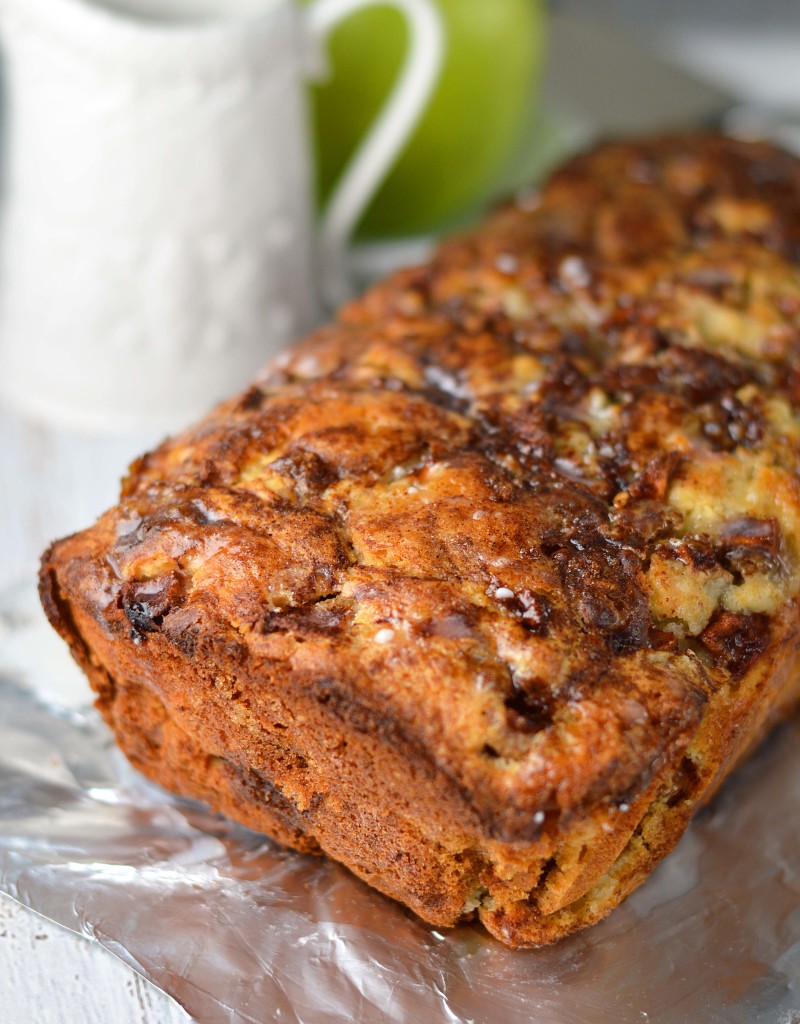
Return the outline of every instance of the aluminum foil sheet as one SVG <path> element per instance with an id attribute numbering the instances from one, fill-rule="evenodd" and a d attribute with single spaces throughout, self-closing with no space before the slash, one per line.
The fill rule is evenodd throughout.
<path id="1" fill-rule="evenodd" d="M 169 994 L 203 1024 L 375 1022 L 394 1024 L 598 1024 L 716 1022 L 727 1024 L 799 1024 L 800 1012 L 800 721 L 782 725 L 691 827 L 679 847 L 627 902 L 599 925 L 547 949 L 512 952 L 470 924 L 445 933 L 427 927 L 332 863 L 288 852 L 146 782 L 128 766 L 90 705 L 85 684 L 44 622 L 30 587 L 0 603 L 0 890 L 48 918 L 95 939 Z"/>

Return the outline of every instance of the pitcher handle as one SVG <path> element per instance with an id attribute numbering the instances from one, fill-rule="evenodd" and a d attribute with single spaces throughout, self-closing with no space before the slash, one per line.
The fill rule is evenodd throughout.
<path id="1" fill-rule="evenodd" d="M 419 122 L 438 81 L 444 57 L 444 35 L 440 15 L 432 0 L 316 0 L 306 10 L 307 23 L 316 42 L 323 47 L 332 31 L 341 20 L 360 9 L 375 6 L 388 6 L 396 9 L 406 17 L 409 29 L 408 51 L 398 79 L 378 116 L 354 153 L 336 185 L 321 218 L 318 248 L 321 299 L 332 308 L 350 297 L 351 289 L 346 264 L 346 250 L 352 232 Z"/>

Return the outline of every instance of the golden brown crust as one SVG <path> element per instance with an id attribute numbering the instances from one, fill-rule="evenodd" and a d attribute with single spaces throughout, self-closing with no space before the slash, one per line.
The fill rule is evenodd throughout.
<path id="1" fill-rule="evenodd" d="M 43 561 L 42 592 L 48 614 L 90 676 L 102 710 L 132 761 L 165 785 L 200 799 L 300 850 L 323 850 L 436 925 L 476 912 L 509 945 L 544 943 L 600 918 L 640 882 L 679 837 L 692 812 L 781 711 L 798 699 L 796 600 L 800 587 L 800 273 L 800 164 L 772 147 L 700 135 L 607 145 L 568 163 L 542 191 L 498 212 L 480 230 L 444 244 L 429 265 L 395 274 L 277 362 L 246 393 L 217 408 L 203 423 L 136 462 L 124 485 L 122 502 L 88 531 L 55 544 Z"/>

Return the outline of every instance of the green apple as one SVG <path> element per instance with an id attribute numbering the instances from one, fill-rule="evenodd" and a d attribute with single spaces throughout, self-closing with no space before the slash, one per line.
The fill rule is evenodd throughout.
<path id="1" fill-rule="evenodd" d="M 359 238 L 381 238 L 425 234 L 459 222 L 501 190 L 516 153 L 524 148 L 534 123 L 535 94 L 544 53 L 542 0 L 436 0 L 444 23 L 446 52 L 441 78 L 427 110 L 410 141 L 364 215 L 358 230 Z M 335 30 L 329 46 L 330 78 L 312 88 L 312 108 L 319 197 L 322 204 L 384 101 L 401 67 L 408 36 L 402 16 L 394 9 L 378 6 L 356 13 Z"/>

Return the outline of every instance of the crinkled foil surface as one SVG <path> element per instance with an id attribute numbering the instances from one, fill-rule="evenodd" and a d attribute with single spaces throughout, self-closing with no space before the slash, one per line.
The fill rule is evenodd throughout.
<path id="1" fill-rule="evenodd" d="M 91 706 L 88 690 L 41 616 L 31 587 L 5 597 L 0 614 L 0 890 L 64 926 L 94 938 L 170 995 L 203 1023 L 327 1022 L 604 1024 L 701 1022 L 799 1024 L 800 1012 L 800 721 L 781 726 L 692 826 L 676 850 L 635 894 L 606 921 L 551 948 L 511 952 L 471 925 L 440 934 L 331 863 L 293 854 L 159 790 L 131 771 Z"/>

